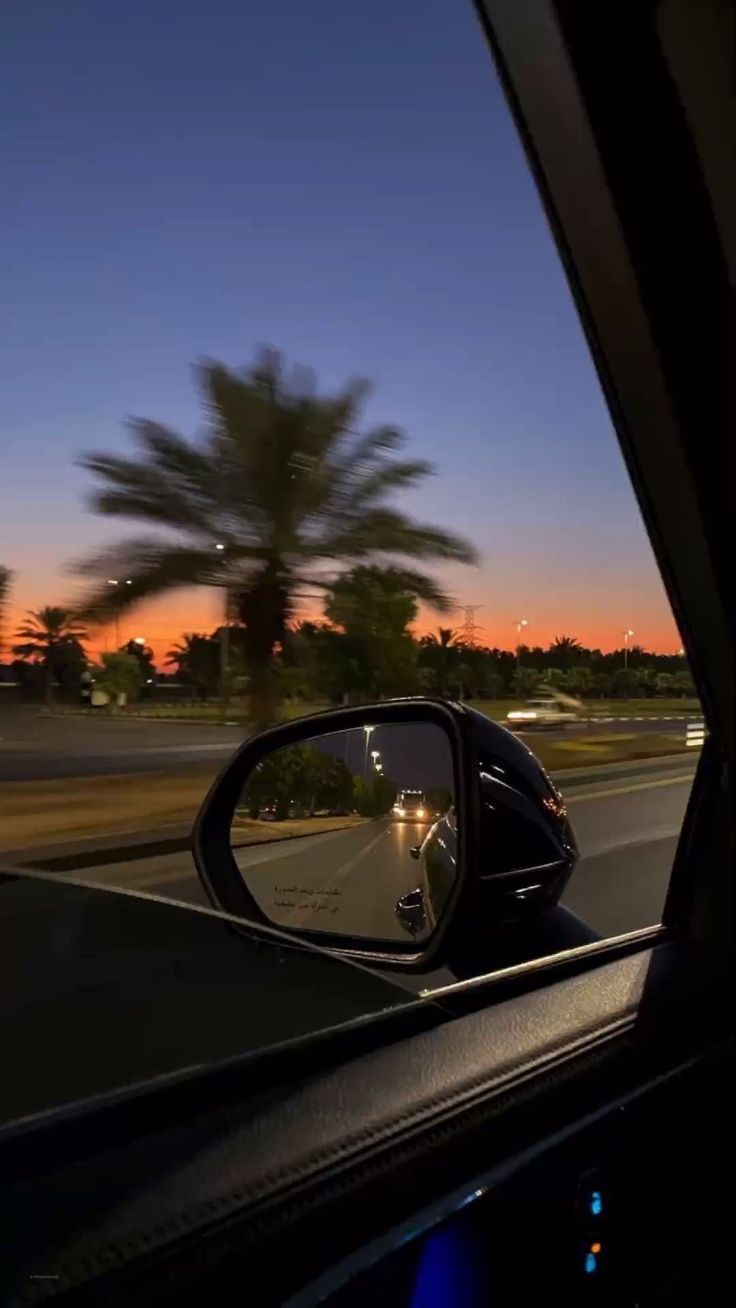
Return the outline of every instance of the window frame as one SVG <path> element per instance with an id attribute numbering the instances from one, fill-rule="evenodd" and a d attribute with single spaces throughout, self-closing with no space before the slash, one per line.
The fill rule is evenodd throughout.
<path id="1" fill-rule="evenodd" d="M 710 734 L 701 755 L 678 845 L 663 917 L 663 931 L 702 946 L 732 966 L 734 813 L 736 620 L 727 523 L 734 521 L 732 467 L 725 453 L 733 436 L 733 400 L 729 379 L 731 329 L 729 284 L 721 237 L 699 160 L 663 50 L 655 6 L 569 5 L 551 0 L 475 0 L 475 5 L 555 239 L 660 571 L 690 662 Z M 689 254 L 687 272 L 674 288 L 666 254 L 675 239 Z M 621 59 L 627 50 L 637 54 L 626 62 L 626 97 L 621 96 Z M 652 167 L 652 122 L 659 134 L 656 167 Z"/>

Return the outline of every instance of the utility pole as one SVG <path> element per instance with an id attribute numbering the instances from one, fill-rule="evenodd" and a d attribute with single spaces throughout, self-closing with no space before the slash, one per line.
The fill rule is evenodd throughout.
<path id="1" fill-rule="evenodd" d="M 460 639 L 463 645 L 471 649 L 476 648 L 477 644 L 478 626 L 475 620 L 475 614 L 482 606 L 478 604 L 473 605 L 467 605 L 463 607 L 464 617 L 464 624 L 460 631 Z"/>
<path id="2" fill-rule="evenodd" d="M 479 629 L 475 619 L 475 614 L 482 606 L 478 604 L 463 606 L 464 622 L 459 634 L 461 643 L 466 649 L 473 650 L 477 648 L 477 638 Z M 465 688 L 461 678 L 459 686 L 459 700 L 463 703 L 465 696 Z"/>

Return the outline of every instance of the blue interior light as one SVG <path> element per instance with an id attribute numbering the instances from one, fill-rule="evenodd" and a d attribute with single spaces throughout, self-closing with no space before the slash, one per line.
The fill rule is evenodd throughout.
<path id="1" fill-rule="evenodd" d="M 586 1255 L 584 1267 L 587 1274 L 592 1274 L 596 1273 L 598 1265 L 597 1258 L 595 1254 L 589 1251 Z"/>

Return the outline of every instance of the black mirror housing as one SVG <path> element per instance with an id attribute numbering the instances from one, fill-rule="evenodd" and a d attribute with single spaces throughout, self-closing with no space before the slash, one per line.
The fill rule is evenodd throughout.
<path id="1" fill-rule="evenodd" d="M 577 845 L 560 795 L 532 752 L 508 730 L 468 707 L 448 701 L 409 698 L 311 715 L 271 729 L 249 739 L 224 768 L 207 795 L 193 828 L 193 851 L 199 876 L 212 906 L 248 921 L 287 930 L 295 941 L 304 940 L 363 961 L 420 969 L 443 964 L 486 930 L 490 936 L 501 925 L 522 921 L 556 904 L 578 857 Z M 287 919 L 275 920 L 272 907 L 254 892 L 254 873 L 237 865 L 230 830 L 249 778 L 264 776 L 277 751 L 298 751 L 340 733 L 365 732 L 366 748 L 372 732 L 391 726 L 434 728 L 447 742 L 454 784 L 451 807 L 442 814 L 416 807 L 418 791 L 400 791 L 392 810 L 376 819 L 378 858 L 386 845 L 379 842 L 382 822 L 390 830 L 406 855 L 408 883 L 390 898 L 397 926 L 389 938 L 351 932 L 327 911 L 319 918 Z M 432 869 L 439 854 L 444 860 L 441 901 L 427 900 L 427 914 L 419 913 L 411 897 L 417 894 L 417 869 Z M 249 800 L 252 817 L 273 820 L 272 805 Z M 286 799 L 281 817 L 286 821 L 297 813 Z M 326 892 L 288 887 L 298 897 Z M 360 894 L 370 894 L 373 882 L 367 874 Z M 289 846 L 283 846 L 281 864 L 289 869 Z M 421 820 L 421 844 L 411 833 Z M 278 904 L 294 904 L 282 892 Z"/>

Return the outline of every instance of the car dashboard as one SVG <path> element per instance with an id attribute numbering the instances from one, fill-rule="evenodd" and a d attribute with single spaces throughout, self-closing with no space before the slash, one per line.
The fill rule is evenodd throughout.
<path id="1" fill-rule="evenodd" d="M 582 1308 L 657 1308 L 661 1305 L 725 1301 L 733 1206 L 722 1141 L 711 1137 L 713 1116 L 694 1122 L 690 1116 L 700 1097 L 699 1073 L 693 1069 L 625 1099 L 494 1169 L 471 1178 L 466 1185 L 326 1273 L 287 1301 L 291 1308 L 321 1303 L 337 1308 L 486 1308 L 495 1304 L 513 1308 L 549 1301 Z M 726 1112 L 725 1077 L 723 1101 L 709 1104 L 712 1113 Z"/>

